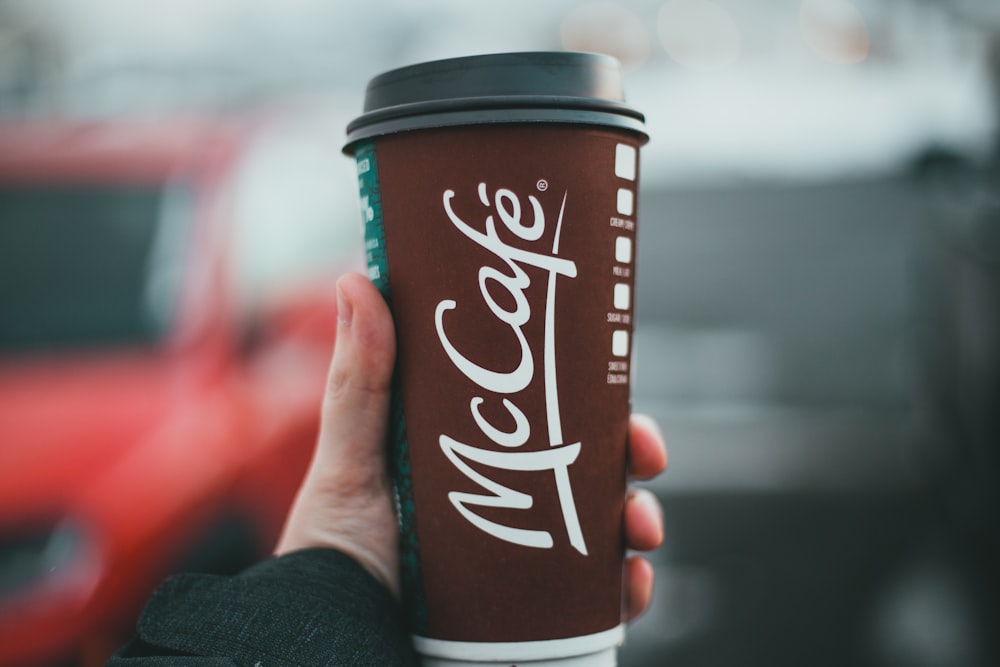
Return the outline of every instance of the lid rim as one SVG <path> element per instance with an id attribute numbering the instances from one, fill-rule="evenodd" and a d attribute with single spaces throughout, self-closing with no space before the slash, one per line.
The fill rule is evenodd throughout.
<path id="1" fill-rule="evenodd" d="M 491 97 L 483 96 L 414 102 L 379 108 L 364 113 L 351 121 L 346 128 L 348 135 L 365 127 L 396 118 L 425 116 L 435 114 L 493 110 L 504 111 L 519 109 L 563 109 L 571 111 L 586 110 L 629 117 L 644 123 L 646 118 L 641 112 L 618 101 L 601 99 L 565 96 L 513 95 Z"/>
<path id="2" fill-rule="evenodd" d="M 482 125 L 547 125 L 555 124 L 591 126 L 634 133 L 640 137 L 640 143 L 645 144 L 650 139 L 643 122 L 635 118 L 619 114 L 583 109 L 570 110 L 555 107 L 544 109 L 534 108 L 465 110 L 446 113 L 425 114 L 417 116 L 411 115 L 389 118 L 350 129 L 342 150 L 347 155 L 353 155 L 354 147 L 360 142 L 398 133 L 454 127 Z M 504 115 L 488 116 L 484 115 L 495 110 Z"/>

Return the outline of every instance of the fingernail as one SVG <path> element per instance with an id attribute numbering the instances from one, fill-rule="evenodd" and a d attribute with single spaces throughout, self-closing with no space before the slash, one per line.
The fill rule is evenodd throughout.
<path id="1" fill-rule="evenodd" d="M 659 545 L 663 540 L 663 526 L 664 518 L 662 506 L 659 501 L 653 493 L 646 489 L 637 489 L 634 498 L 635 502 L 639 503 L 643 507 L 646 514 L 653 519 L 658 528 L 657 532 L 659 537 L 655 540 Z"/>
<path id="2" fill-rule="evenodd" d="M 351 303 L 344 293 L 339 281 L 337 287 L 337 297 L 338 321 L 341 326 L 350 326 L 353 316 L 353 307 Z"/>
<path id="3" fill-rule="evenodd" d="M 645 428 L 657 436 L 658 439 L 662 440 L 663 438 L 658 422 L 648 415 L 640 413 L 633 413 L 632 418 L 641 424 Z"/>

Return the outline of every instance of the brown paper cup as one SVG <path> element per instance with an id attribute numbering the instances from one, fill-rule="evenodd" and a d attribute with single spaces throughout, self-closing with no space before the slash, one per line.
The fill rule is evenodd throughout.
<path id="1" fill-rule="evenodd" d="M 399 504 L 404 591 L 416 648 L 428 665 L 535 664 L 613 665 L 623 634 L 621 615 L 626 438 L 629 413 L 639 146 L 645 141 L 640 116 L 616 99 L 587 97 L 594 91 L 577 81 L 595 69 L 607 80 L 610 58 L 560 53 L 486 56 L 420 65 L 402 70 L 405 92 L 394 98 L 384 78 L 367 114 L 349 128 L 348 150 L 357 160 L 370 275 L 389 301 L 397 327 L 398 355 L 390 445 Z M 536 70 L 551 78 L 562 62 L 561 84 L 537 80 Z M 545 106 L 532 106 L 542 91 L 556 88 Z M 502 95 L 489 92 L 506 73 Z"/>

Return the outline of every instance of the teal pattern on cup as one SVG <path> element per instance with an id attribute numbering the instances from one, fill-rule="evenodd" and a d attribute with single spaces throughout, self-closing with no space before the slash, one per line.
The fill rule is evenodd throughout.
<path id="1" fill-rule="evenodd" d="M 394 375 L 390 408 L 390 417 L 387 441 L 391 471 L 396 493 L 397 508 L 400 524 L 400 551 L 402 586 L 412 630 L 417 632 L 426 631 L 426 608 L 420 571 L 419 542 L 417 537 L 408 439 L 398 370 Z M 383 296 L 391 310 L 392 304 L 379 183 L 376 154 L 373 142 L 366 141 L 357 145 L 355 150 L 368 275 Z"/>

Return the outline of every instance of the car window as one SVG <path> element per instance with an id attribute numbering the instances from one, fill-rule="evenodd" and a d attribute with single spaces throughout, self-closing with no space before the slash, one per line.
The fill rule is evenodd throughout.
<path id="1" fill-rule="evenodd" d="M 8 353 L 39 349 L 57 349 L 154 342 L 167 331 L 177 280 L 163 267 L 178 263 L 176 244 L 161 230 L 165 204 L 170 200 L 163 185 L 81 185 L 21 184 L 0 186 L 0 352 Z"/>

